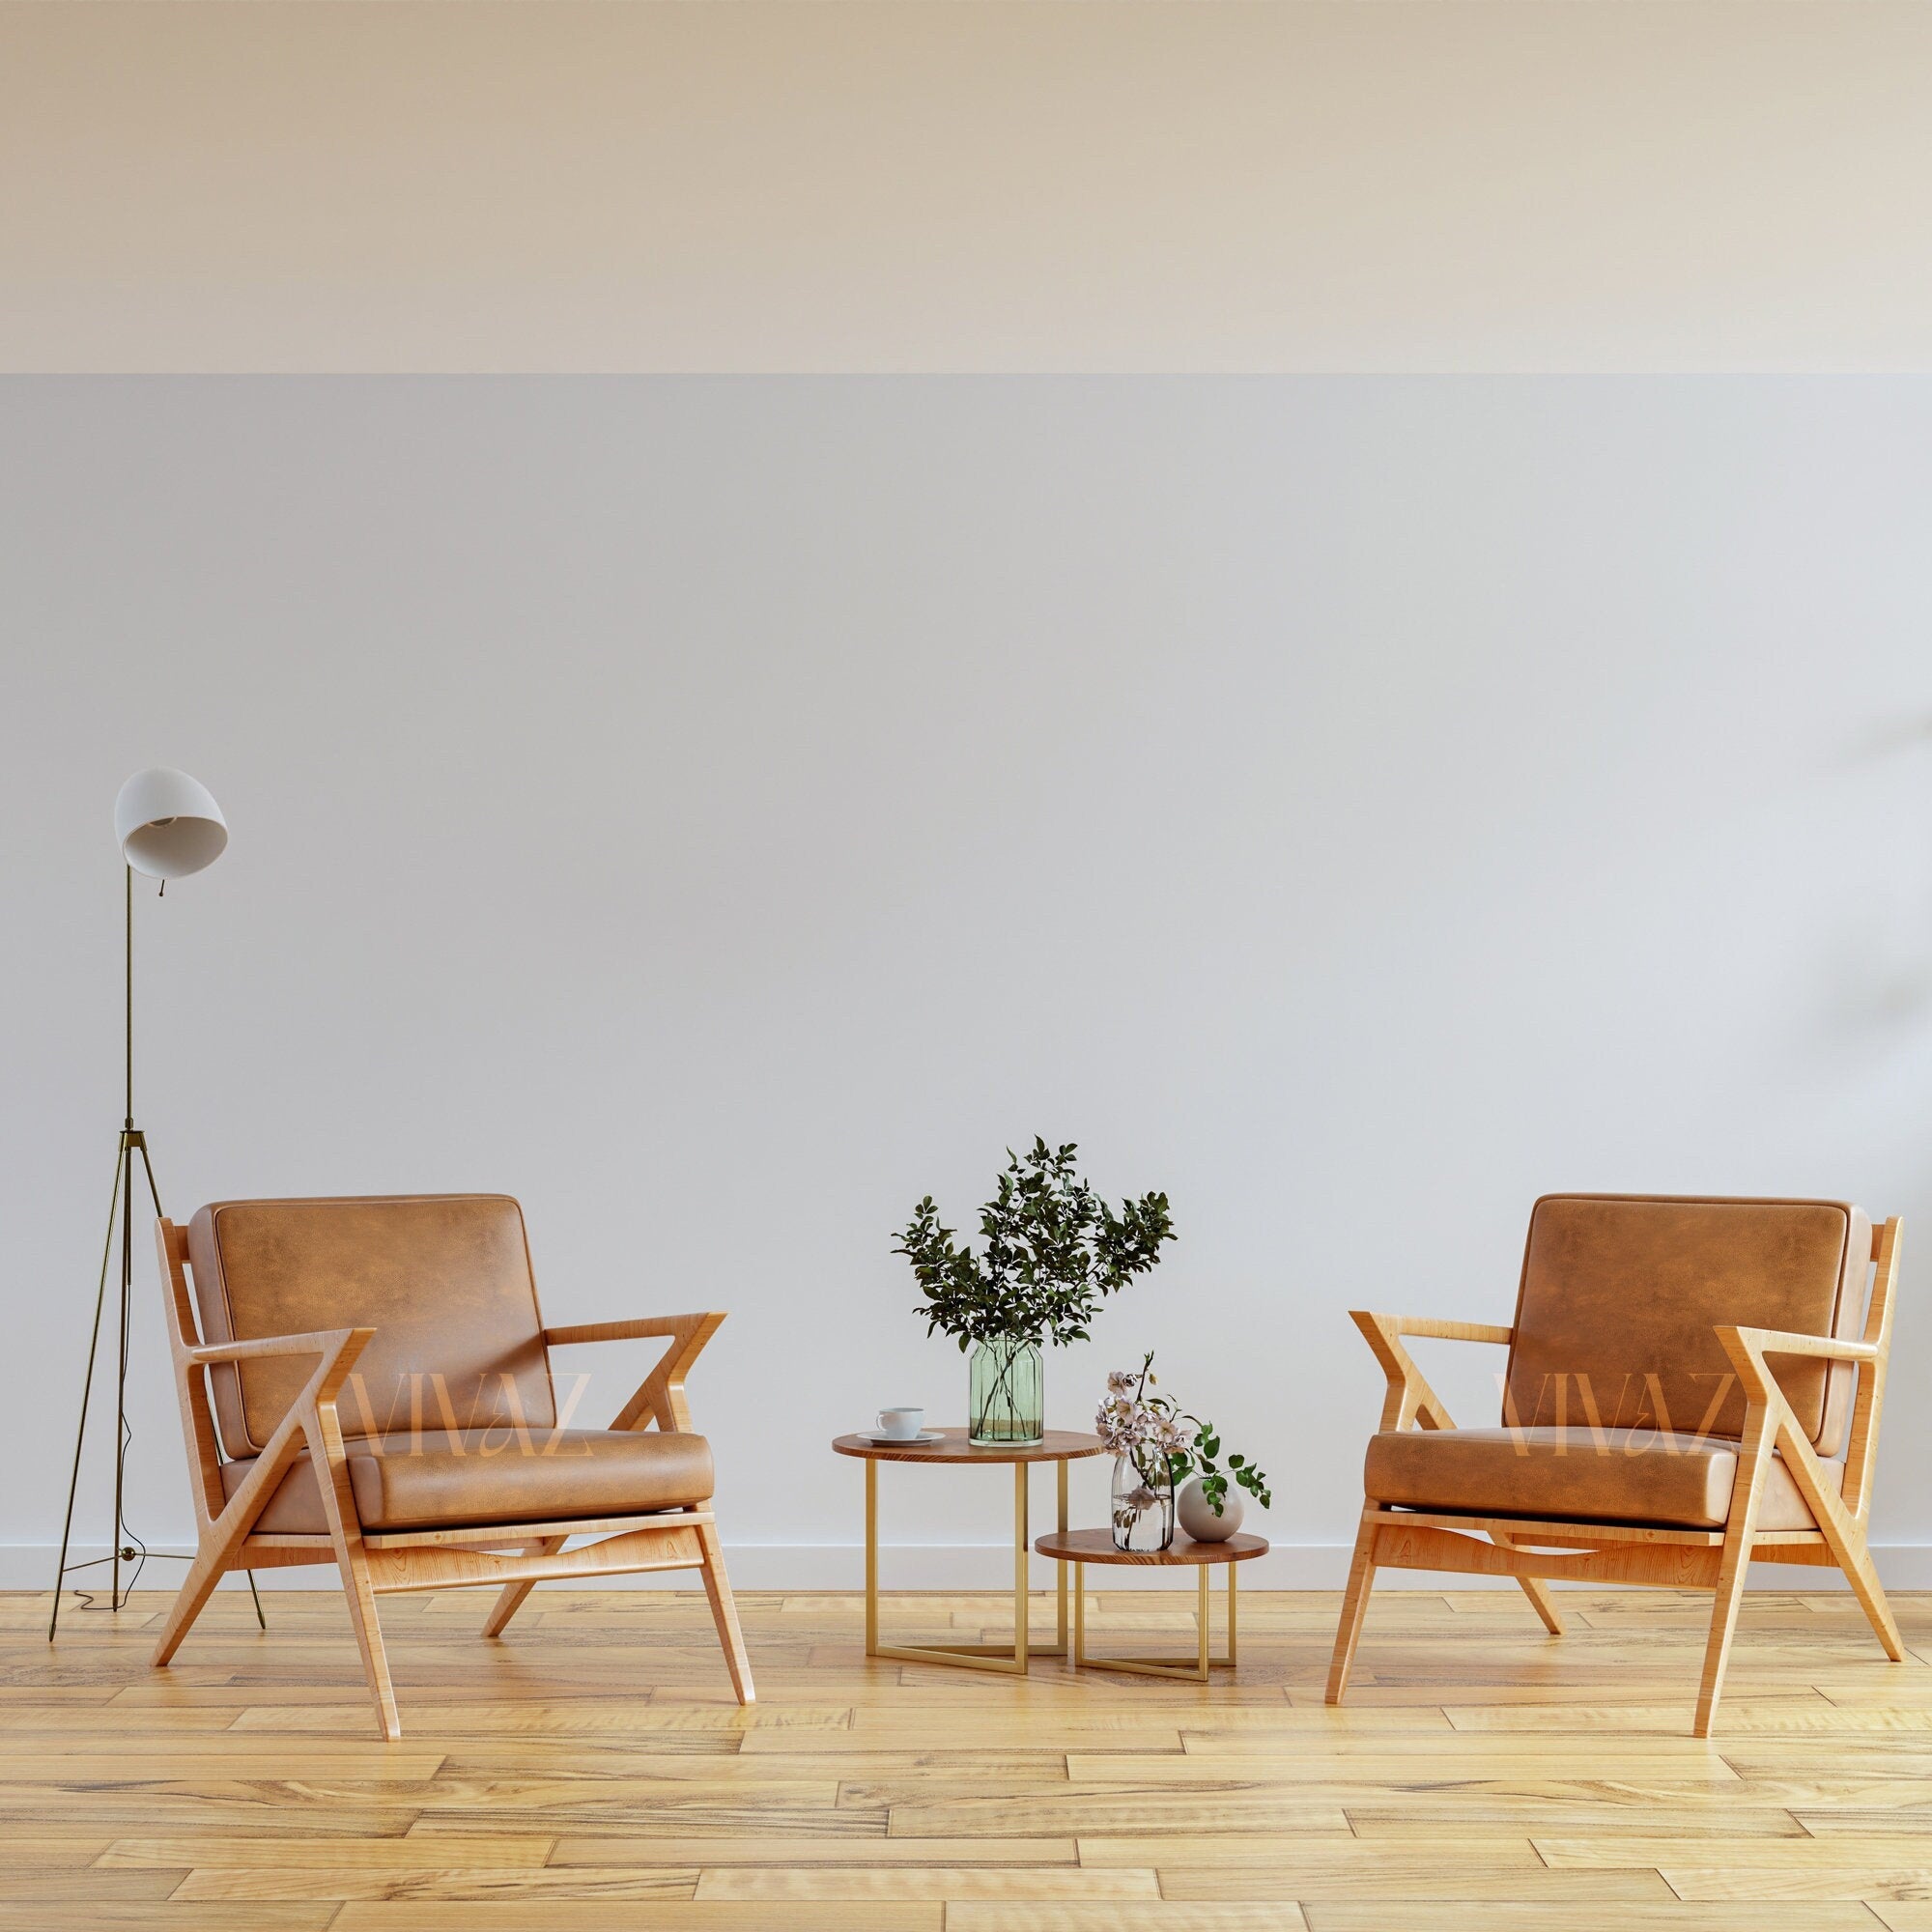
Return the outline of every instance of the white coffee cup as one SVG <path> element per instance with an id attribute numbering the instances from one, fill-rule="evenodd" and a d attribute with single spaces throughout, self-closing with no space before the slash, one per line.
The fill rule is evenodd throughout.
<path id="1" fill-rule="evenodd" d="M 880 1409 L 876 1419 L 876 1430 L 879 1435 L 891 1440 L 913 1440 L 922 1434 L 923 1407 L 898 1406 Z"/>

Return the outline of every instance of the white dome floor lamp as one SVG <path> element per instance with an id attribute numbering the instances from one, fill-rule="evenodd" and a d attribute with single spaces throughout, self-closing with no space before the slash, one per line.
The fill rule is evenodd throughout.
<path id="1" fill-rule="evenodd" d="M 135 871 L 165 882 L 203 870 L 222 854 L 228 839 L 227 824 L 213 797 L 192 777 L 171 768 L 151 768 L 133 774 L 119 790 L 114 809 L 115 833 L 124 857 L 125 952 L 124 1112 L 74 1452 L 48 1638 L 54 1640 L 65 1578 L 71 1573 L 111 1565 L 111 1590 L 104 1607 L 118 1611 L 131 1591 L 141 1564 L 152 1558 L 193 1561 L 193 1552 L 148 1550 L 126 1524 L 124 1506 L 126 1452 L 128 1440 L 125 1396 L 128 1363 L 133 1228 L 134 1158 L 137 1154 L 156 1218 L 162 1213 L 145 1137 L 133 1118 L 133 942 L 132 882 Z M 114 1519 L 110 1555 L 69 1564 L 71 1535 L 109 1275 L 118 1230 L 120 1253 L 116 1419 L 114 1444 Z M 135 1566 L 124 1593 L 121 1567 L 131 1560 Z M 255 1595 L 255 1612 L 265 1628 L 259 1598 Z"/>

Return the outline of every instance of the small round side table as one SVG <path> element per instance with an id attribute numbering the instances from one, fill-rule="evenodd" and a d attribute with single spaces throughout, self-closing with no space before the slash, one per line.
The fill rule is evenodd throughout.
<path id="1" fill-rule="evenodd" d="M 1057 1463 L 1057 1522 L 1063 1534 L 1066 1529 L 1068 1510 L 1067 1463 L 1104 1452 L 1099 1438 L 1088 1433 L 1047 1430 L 1038 1443 L 976 1446 L 965 1428 L 940 1430 L 938 1442 L 891 1443 L 854 1435 L 838 1436 L 831 1445 L 836 1453 L 863 1460 L 866 1465 L 866 1630 L 867 1656 L 997 1671 L 1025 1676 L 1030 1654 L 1066 1656 L 1068 1633 L 1066 1567 L 1063 1561 L 1057 1570 L 1057 1642 L 1051 1646 L 1030 1644 L 1028 1625 L 1028 1473 L 1035 1463 Z M 895 1645 L 880 1642 L 878 1634 L 877 1469 L 884 1463 L 1012 1465 L 1014 1474 L 1014 1635 L 1010 1645 Z"/>
<path id="2" fill-rule="evenodd" d="M 1075 1667 L 1088 1667 L 1208 1683 L 1212 1667 L 1236 1668 L 1237 1657 L 1236 1567 L 1240 1562 L 1264 1554 L 1269 1547 L 1265 1538 L 1240 1532 L 1221 1542 L 1198 1542 L 1181 1537 L 1164 1550 L 1133 1551 L 1119 1549 L 1109 1529 L 1062 1530 L 1039 1537 L 1034 1546 L 1038 1554 L 1073 1565 L 1074 1614 L 1071 1661 Z M 1151 1567 L 1194 1566 L 1198 1574 L 1198 1654 L 1193 1663 L 1154 1658 L 1096 1658 L 1086 1654 L 1084 1569 L 1088 1563 Z M 1227 1651 L 1222 1657 L 1210 1655 L 1210 1575 L 1215 1565 L 1227 1567 Z"/>

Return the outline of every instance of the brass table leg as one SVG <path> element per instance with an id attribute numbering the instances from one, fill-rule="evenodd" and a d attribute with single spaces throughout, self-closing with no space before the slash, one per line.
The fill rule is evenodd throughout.
<path id="1" fill-rule="evenodd" d="M 1198 1651 L 1197 1669 L 1202 1682 L 1208 1681 L 1210 1667 L 1210 1609 L 1209 1577 L 1207 1566 L 1199 1566 L 1198 1584 Z M 1232 1583 L 1233 1570 L 1231 1565 L 1230 1577 Z"/>
<path id="2" fill-rule="evenodd" d="M 1028 1666 L 1030 1625 L 1030 1607 L 1028 1599 L 1029 1564 L 1028 1509 L 1029 1499 L 1028 1465 L 1023 1463 L 1014 1463 L 1014 1631 L 1013 1655 L 1017 1674 L 1025 1674 Z"/>
<path id="3" fill-rule="evenodd" d="M 1236 1564 L 1228 1563 L 1228 1647 L 1224 1656 L 1211 1655 L 1210 1627 L 1211 1618 L 1210 1565 L 1198 1565 L 1197 1621 L 1198 1625 L 1196 1658 L 1188 1663 L 1167 1659 L 1142 1657 L 1103 1658 L 1089 1655 L 1086 1646 L 1084 1562 L 1074 1562 L 1074 1638 L 1071 1660 L 1076 1668 L 1094 1668 L 1203 1683 L 1209 1682 L 1212 1668 L 1234 1669 L 1237 1662 Z"/>
<path id="4" fill-rule="evenodd" d="M 1026 1676 L 1031 1656 L 1067 1656 L 1067 1587 L 1065 1563 L 1058 1564 L 1058 1641 L 1054 1645 L 1033 1645 L 1029 1626 L 1029 1463 L 1014 1462 L 1014 1634 L 1009 1644 L 891 1644 L 879 1639 L 879 1588 L 877 1463 L 866 1460 L 866 1654 L 869 1657 L 976 1668 Z M 1067 1462 L 1058 1461 L 1057 1521 L 1063 1532 L 1068 1524 Z"/>
<path id="5" fill-rule="evenodd" d="M 1067 1564 L 1063 1560 L 1056 1562 L 1057 1641 L 1054 1654 L 1064 1657 L 1067 1654 L 1068 1636 Z M 1057 1531 L 1064 1536 L 1069 1528 L 1068 1489 L 1068 1463 L 1064 1459 L 1057 1463 Z"/>
<path id="6" fill-rule="evenodd" d="M 865 1463 L 866 1570 L 866 1648 L 867 1657 L 879 1656 L 878 1623 L 877 1463 L 867 1460 Z"/>

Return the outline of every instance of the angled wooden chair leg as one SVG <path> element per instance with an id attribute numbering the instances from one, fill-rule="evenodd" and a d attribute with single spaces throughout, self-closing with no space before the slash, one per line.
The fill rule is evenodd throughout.
<path id="1" fill-rule="evenodd" d="M 352 1622 L 382 1733 L 386 1742 L 400 1741 L 402 1732 L 355 1503 L 338 1427 L 312 1414 L 303 1431 L 314 1464 Z"/>
<path id="2" fill-rule="evenodd" d="M 350 1613 L 382 1733 L 386 1742 L 399 1742 L 402 1732 L 373 1593 L 358 1538 L 353 1549 L 338 1544 L 337 1555 Z"/>
<path id="3" fill-rule="evenodd" d="M 1549 1634 L 1559 1636 L 1564 1634 L 1564 1626 L 1548 1587 L 1537 1578 L 1519 1576 L 1517 1580 Z M 1492 1528 L 1489 1533 L 1492 1541 L 1500 1548 L 1511 1550 L 1516 1547 L 1514 1540 L 1507 1533 Z"/>
<path id="4" fill-rule="evenodd" d="M 755 1702 L 754 1687 L 715 1526 L 707 1521 L 696 1526 L 704 1558 L 701 1575 L 736 1697 L 742 1706 Z"/>
<path id="5" fill-rule="evenodd" d="M 1808 1441 L 1803 1438 L 1785 1406 L 1778 1407 L 1776 1439 L 1780 1442 L 1784 1463 L 1821 1531 L 1830 1553 L 1846 1577 L 1890 1662 L 1903 1662 L 1905 1649 L 1870 1556 L 1862 1522 L 1846 1509 L 1841 1495 L 1831 1488 Z"/>
<path id="6" fill-rule="evenodd" d="M 335 1535 L 337 1560 L 350 1615 L 382 1734 L 389 1743 L 401 1740 L 402 1732 L 376 1605 L 358 1532 L 351 1539 Z"/>
<path id="7" fill-rule="evenodd" d="M 1692 1734 L 1705 1739 L 1712 1734 L 1749 1564 L 1755 1520 L 1772 1455 L 1773 1432 L 1769 1414 L 1747 1419 L 1723 1546 Z"/>
<path id="8" fill-rule="evenodd" d="M 156 1667 L 168 1663 L 225 1573 L 243 1566 L 236 1559 L 279 1475 L 272 1474 L 253 1482 L 254 1497 L 239 1493 L 213 1521 L 205 1520 L 195 1559 L 168 1613 L 152 1661 Z"/>
<path id="9" fill-rule="evenodd" d="M 488 1637 L 498 1636 L 534 1587 L 529 1580 L 507 1585 L 500 1591 L 482 1627 L 481 1635 Z M 569 1538 L 558 1536 L 534 1540 L 522 1546 L 524 1554 L 549 1556 L 562 1549 Z"/>
<path id="10" fill-rule="evenodd" d="M 198 1554 L 168 1611 L 151 1662 L 157 1667 L 168 1664 L 227 1570 L 222 1548 L 203 1548 Z"/>
<path id="11" fill-rule="evenodd" d="M 1827 1488 L 1807 1443 L 1801 1441 L 1789 1422 L 1782 1422 L 1781 1435 L 1790 1442 L 1784 1461 L 1822 1531 L 1828 1549 L 1846 1578 L 1891 1662 L 1904 1661 L 1904 1646 L 1871 1558 L 1861 1524 L 1845 1510 L 1841 1500 Z"/>
<path id="12" fill-rule="evenodd" d="M 1538 1579 L 1519 1577 L 1518 1580 L 1548 1634 L 1555 1636 L 1564 1634 L 1564 1625 L 1551 1594 L 1546 1585 Z"/>
<path id="13" fill-rule="evenodd" d="M 1904 1662 L 1905 1649 L 1861 1533 L 1856 1540 L 1850 1540 L 1838 1562 L 1890 1662 Z"/>
<path id="14" fill-rule="evenodd" d="M 1325 1701 L 1332 1706 L 1341 1702 L 1347 1687 L 1371 1593 L 1375 1569 L 1373 1554 L 1378 1527 L 1372 1505 L 1365 1506 L 1352 1559 L 1325 1692 Z"/>
<path id="15" fill-rule="evenodd" d="M 1749 1562 L 1747 1537 L 1727 1537 L 1715 1601 L 1693 1726 L 1693 1736 L 1706 1739 L 1712 1735 Z"/>

